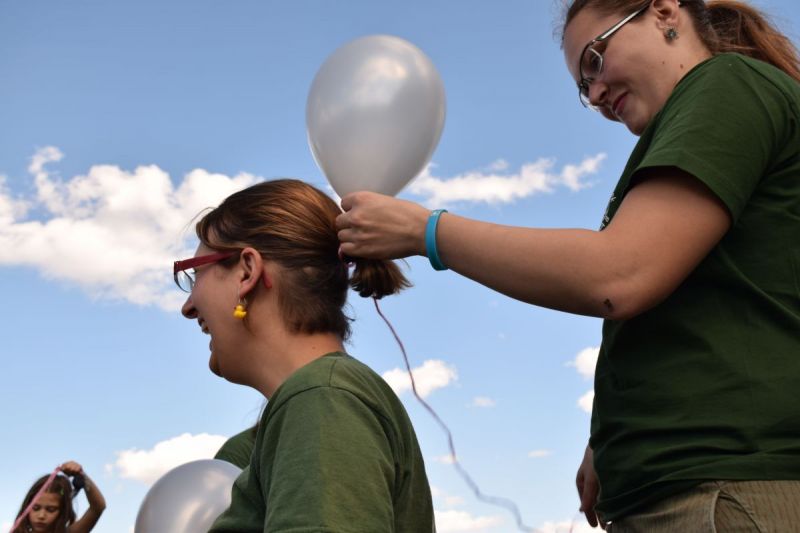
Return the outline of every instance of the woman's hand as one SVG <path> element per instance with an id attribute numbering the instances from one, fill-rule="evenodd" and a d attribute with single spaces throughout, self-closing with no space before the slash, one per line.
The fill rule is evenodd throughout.
<path id="1" fill-rule="evenodd" d="M 342 253 L 346 256 L 373 259 L 394 259 L 425 254 L 425 228 L 430 211 L 415 203 L 375 193 L 363 191 L 349 194 L 342 199 L 341 206 L 345 212 L 337 217 L 336 222 Z"/>
<path id="2" fill-rule="evenodd" d="M 598 499 L 599 491 L 599 483 L 593 465 L 593 451 L 587 444 L 583 460 L 577 472 L 576 483 L 581 505 L 579 510 L 585 514 L 587 520 L 592 527 L 596 527 L 599 524 L 605 530 L 605 525 L 598 517 L 594 509 Z"/>

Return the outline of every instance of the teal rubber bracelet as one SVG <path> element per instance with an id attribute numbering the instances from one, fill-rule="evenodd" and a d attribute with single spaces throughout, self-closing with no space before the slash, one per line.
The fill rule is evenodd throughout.
<path id="1" fill-rule="evenodd" d="M 442 262 L 439 256 L 436 244 L 436 232 L 439 218 L 441 214 L 448 211 L 444 209 L 432 210 L 427 222 L 425 232 L 425 243 L 427 256 L 433 268 L 438 271 L 448 270 L 447 268 Z"/>

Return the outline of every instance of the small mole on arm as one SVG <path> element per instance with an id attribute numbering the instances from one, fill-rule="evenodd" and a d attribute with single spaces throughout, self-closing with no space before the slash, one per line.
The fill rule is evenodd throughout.
<path id="1" fill-rule="evenodd" d="M 610 299 L 607 299 L 603 302 L 608 311 L 614 312 L 614 308 L 613 304 Z"/>

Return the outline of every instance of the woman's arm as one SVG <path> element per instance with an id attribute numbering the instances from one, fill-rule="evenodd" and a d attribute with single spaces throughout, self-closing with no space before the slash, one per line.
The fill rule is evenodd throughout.
<path id="1" fill-rule="evenodd" d="M 61 470 L 69 476 L 82 475 L 85 481 L 84 490 L 89 503 L 89 507 L 82 517 L 69 527 L 69 533 L 89 533 L 95 526 L 106 507 L 105 499 L 99 489 L 93 481 L 83 470 L 80 464 L 71 461 L 61 465 Z"/>
<path id="2" fill-rule="evenodd" d="M 533 304 L 573 313 L 617 319 L 635 316 L 662 301 L 676 288 L 711 250 L 730 227 L 731 218 L 724 204 L 700 181 L 674 167 L 653 168 L 637 176 L 639 182 L 626 196 L 611 223 L 602 231 L 575 229 L 536 229 L 504 226 L 471 220 L 447 213 L 441 216 L 437 232 L 437 245 L 441 259 L 452 270 L 509 296 Z M 424 230 L 429 211 L 415 204 L 370 193 L 355 193 L 343 198 L 342 205 L 346 212 L 337 219 L 343 254 L 356 257 L 393 258 L 425 253 Z"/>

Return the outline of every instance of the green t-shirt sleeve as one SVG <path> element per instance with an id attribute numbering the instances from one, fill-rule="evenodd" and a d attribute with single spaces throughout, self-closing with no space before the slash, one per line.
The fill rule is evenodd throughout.
<path id="1" fill-rule="evenodd" d="M 392 498 L 395 474 L 391 438 L 383 428 L 378 414 L 350 392 L 332 387 L 317 387 L 294 395 L 273 414 L 266 432 L 271 437 L 264 442 L 262 472 L 262 490 L 268 502 L 264 526 L 264 532 L 343 532 L 392 531 L 394 522 Z"/>
<path id="2" fill-rule="evenodd" d="M 213 457 L 216 459 L 226 461 L 242 469 L 246 468 L 250 463 L 250 458 L 254 447 L 255 437 L 255 428 L 249 428 L 228 439 Z"/>
<path id="3" fill-rule="evenodd" d="M 787 96 L 774 84 L 736 55 L 725 55 L 695 74 L 691 73 L 678 86 L 658 118 L 659 124 L 647 153 L 636 169 L 666 166 L 678 167 L 699 179 L 725 203 L 734 220 L 738 218 L 759 181 L 768 171 L 781 147 L 779 143 L 788 136 Z"/>

